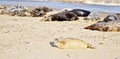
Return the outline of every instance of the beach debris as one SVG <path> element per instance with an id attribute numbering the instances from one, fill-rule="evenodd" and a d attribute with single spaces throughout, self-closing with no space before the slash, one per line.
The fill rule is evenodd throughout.
<path id="1" fill-rule="evenodd" d="M 16 15 L 21 16 L 26 16 L 25 13 L 26 11 L 27 13 L 28 8 L 26 6 L 19 4 L 15 4 L 17 5 L 13 5 L 7 8 L 6 7 L 5 13 L 11 15 L 12 16 Z"/>
<path id="2" fill-rule="evenodd" d="M 36 8 L 30 11 L 31 15 L 31 16 L 36 17 L 42 16 L 46 15 L 47 12 L 53 11 L 53 9 L 45 6 L 41 6 L 41 7 Z"/>
<path id="3" fill-rule="evenodd" d="M 55 38 L 54 46 L 55 46 L 60 49 L 95 49 L 95 47 L 94 47 L 90 44 L 85 42 L 85 41 L 79 39 L 73 38 L 57 38 L 56 40 Z"/>
<path id="4" fill-rule="evenodd" d="M 120 20 L 117 15 L 108 15 L 106 18 L 105 17 L 103 21 L 99 21 L 96 23 L 89 26 L 85 27 L 85 29 L 93 30 L 104 31 L 120 31 Z"/>
<path id="5" fill-rule="evenodd" d="M 95 19 L 95 21 L 100 20 L 100 16 L 99 13 L 95 12 L 91 12 L 87 17 L 84 17 L 84 20 L 90 20 L 94 21 Z"/>
<path id="6" fill-rule="evenodd" d="M 45 21 L 71 21 L 78 20 L 78 19 L 77 15 L 71 12 L 67 11 L 62 11 L 64 12 L 61 12 L 57 13 L 59 12 L 52 13 L 50 12 L 49 14 L 45 15 L 45 18 L 44 16 L 42 20 Z"/>

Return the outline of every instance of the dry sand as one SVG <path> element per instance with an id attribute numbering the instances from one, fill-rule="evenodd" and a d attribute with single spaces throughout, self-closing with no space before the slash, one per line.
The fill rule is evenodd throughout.
<path id="1" fill-rule="evenodd" d="M 41 22 L 40 19 L 42 18 L 38 17 L 20 17 L 14 16 L 0 15 L 0 59 L 120 59 L 120 32 L 105 32 L 93 31 L 85 29 L 83 28 L 85 27 L 94 23 L 96 22 L 75 21 L 71 21 L 57 22 L 58 21 L 50 22 Z M 93 45 L 97 49 L 59 49 L 50 45 L 50 42 L 54 40 L 56 38 L 61 38 L 59 37 L 67 38 L 69 37 L 82 39 L 83 40 Z"/>

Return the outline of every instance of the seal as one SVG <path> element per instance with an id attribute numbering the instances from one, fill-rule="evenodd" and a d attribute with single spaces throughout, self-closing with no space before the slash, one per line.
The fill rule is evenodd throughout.
<path id="1" fill-rule="evenodd" d="M 112 21 L 120 20 L 118 16 L 114 14 L 110 15 L 108 15 L 103 21 L 107 22 Z"/>
<path id="2" fill-rule="evenodd" d="M 6 14 L 13 16 L 16 15 L 21 16 L 25 16 L 25 12 L 29 9 L 25 6 L 20 4 L 17 4 L 13 5 L 9 6 L 11 7 L 6 8 L 5 13 Z"/>
<path id="3" fill-rule="evenodd" d="M 42 16 L 46 15 L 47 12 L 53 11 L 53 9 L 45 6 L 41 6 L 41 7 L 36 8 L 30 11 L 31 15 L 31 16 L 36 17 Z"/>
<path id="4" fill-rule="evenodd" d="M 110 31 L 120 31 L 120 19 L 115 15 L 108 15 L 106 18 L 105 17 L 103 21 L 99 21 L 96 23 L 86 27 L 84 29 L 94 30 L 103 31 L 107 31 L 105 32 Z"/>
<path id="5" fill-rule="evenodd" d="M 52 15 L 51 16 L 52 21 L 71 21 L 78 20 L 78 19 L 77 15 L 72 12 L 66 11 L 64 12 L 62 12 Z"/>
<path id="6" fill-rule="evenodd" d="M 100 20 L 100 16 L 99 13 L 95 12 L 91 12 L 87 17 L 84 17 L 84 20 L 90 20 L 94 21 L 95 19 L 95 21 Z"/>
<path id="7" fill-rule="evenodd" d="M 96 47 L 94 47 L 90 44 L 85 42 L 85 41 L 79 39 L 73 38 L 58 38 L 56 39 L 55 40 L 54 44 L 57 48 L 62 49 L 94 49 Z"/>
<path id="8" fill-rule="evenodd" d="M 80 9 L 74 9 L 69 12 L 72 12 L 78 16 L 83 17 L 87 17 L 90 13 L 91 12 L 86 10 Z"/>

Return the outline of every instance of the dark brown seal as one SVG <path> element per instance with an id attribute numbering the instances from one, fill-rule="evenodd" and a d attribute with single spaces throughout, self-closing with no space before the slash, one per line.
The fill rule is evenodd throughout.
<path id="1" fill-rule="evenodd" d="M 89 26 L 85 27 L 85 29 L 93 30 L 104 31 L 120 31 L 120 20 L 117 15 L 108 15 L 103 21 L 99 21 L 96 23 Z"/>

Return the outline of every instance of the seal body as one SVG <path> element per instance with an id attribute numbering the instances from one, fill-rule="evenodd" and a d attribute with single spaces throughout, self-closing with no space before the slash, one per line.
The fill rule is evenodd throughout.
<path id="1" fill-rule="evenodd" d="M 31 11 L 30 12 L 33 17 L 37 17 L 46 15 L 47 12 L 53 11 L 53 9 L 45 6 L 41 6 L 41 7 L 36 8 Z"/>
<path id="2" fill-rule="evenodd" d="M 28 9 L 26 6 L 19 4 L 15 4 L 17 5 L 12 5 L 8 8 L 6 8 L 5 13 L 10 15 L 13 16 L 17 15 L 20 16 L 26 16 L 25 13 Z"/>
<path id="3" fill-rule="evenodd" d="M 77 15 L 72 12 L 66 11 L 65 12 L 61 12 L 53 15 L 51 17 L 52 21 L 68 21 L 77 20 L 78 19 Z"/>
<path id="4" fill-rule="evenodd" d="M 80 9 L 72 9 L 74 10 L 69 11 L 74 13 L 78 16 L 83 17 L 87 17 L 90 13 L 91 12 L 86 10 Z"/>
<path id="5" fill-rule="evenodd" d="M 119 20 L 118 16 L 114 15 L 108 15 L 103 21 L 99 21 L 96 23 L 89 26 L 85 27 L 85 29 L 95 30 L 102 31 L 120 31 L 120 18 Z"/>
<path id="6" fill-rule="evenodd" d="M 91 12 L 87 17 L 84 17 L 84 20 L 90 20 L 94 21 L 95 19 L 95 21 L 100 20 L 100 16 L 99 13 L 95 12 Z"/>
<path id="7" fill-rule="evenodd" d="M 61 49 L 87 49 L 88 48 L 93 49 L 95 47 L 92 47 L 92 45 L 88 43 L 87 43 L 84 41 L 79 39 L 71 38 L 60 38 L 55 40 L 57 41 L 54 43 L 55 46 Z"/>
<path id="8" fill-rule="evenodd" d="M 118 16 L 116 15 L 108 15 L 103 21 L 107 22 L 112 21 L 120 20 Z"/>

